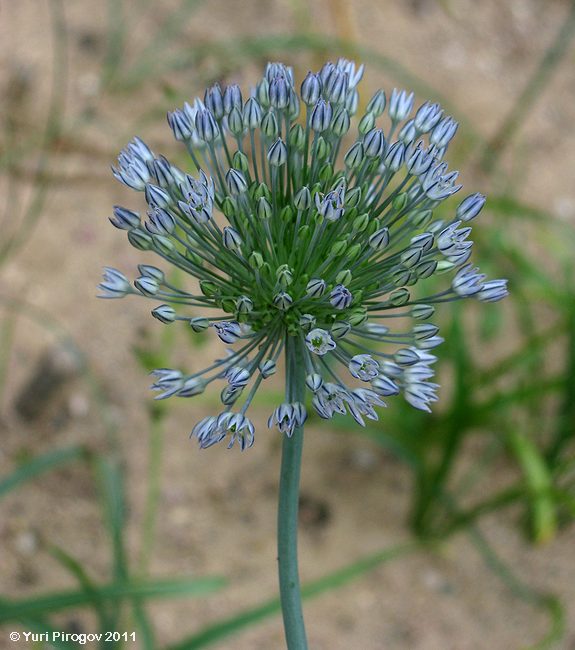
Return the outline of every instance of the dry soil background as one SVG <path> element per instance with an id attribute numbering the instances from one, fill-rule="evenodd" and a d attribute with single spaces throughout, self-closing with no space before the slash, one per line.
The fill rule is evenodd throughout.
<path id="1" fill-rule="evenodd" d="M 94 371 L 103 381 L 125 454 L 130 502 L 130 538 L 137 544 L 147 458 L 147 378 L 134 361 L 130 347 L 147 332 L 156 337 L 160 325 L 151 321 L 145 301 L 99 302 L 94 298 L 101 267 L 107 263 L 127 271 L 143 259 L 107 221 L 111 204 L 138 201 L 114 181 L 107 170 L 117 151 L 135 131 L 168 156 L 177 149 L 161 115 L 148 120 L 147 106 L 157 103 L 160 91 L 149 83 L 130 93 L 102 94 L 98 76 L 107 26 L 104 0 L 64 0 L 69 41 L 65 131 L 60 149 L 47 171 L 51 184 L 44 214 L 30 240 L 0 277 L 2 295 L 21 296 L 59 319 L 81 345 Z M 207 599 L 165 601 L 154 609 L 160 642 L 174 641 L 209 622 L 275 595 L 275 515 L 279 449 L 277 434 L 266 432 L 264 409 L 255 414 L 260 433 L 254 449 L 242 455 L 218 447 L 202 454 L 186 438 L 191 426 L 210 406 L 190 402 L 172 408 L 166 428 L 158 535 L 150 571 L 155 575 L 226 575 L 231 586 Z M 514 650 L 542 637 L 548 624 L 543 614 L 514 597 L 488 569 L 463 535 L 443 546 L 437 554 L 423 553 L 394 561 L 348 586 L 306 603 L 311 648 L 318 650 Z M 391 55 L 441 93 L 485 136 L 495 131 L 566 14 L 568 2 L 543 0 L 414 2 L 355 0 L 346 4 L 319 0 L 311 4 L 311 31 L 335 33 L 340 29 L 333 6 L 345 5 L 349 33 L 382 53 Z M 309 503 L 301 530 L 301 570 L 304 581 L 319 577 L 362 556 L 408 538 L 405 521 L 411 479 L 404 468 L 360 436 L 336 434 L 324 427 L 307 431 L 302 491 Z M 81 560 L 101 580 L 109 575 L 109 549 L 92 480 L 80 466 L 56 472 L 18 491 L 2 502 L 0 513 L 0 592 L 18 597 L 73 584 L 41 547 L 42 539 L 59 544 Z M 19 319 L 1 428 L 0 475 L 10 471 L 23 451 L 36 454 L 73 441 L 104 449 L 103 414 L 83 381 L 73 380 L 38 422 L 26 423 L 14 411 L 14 401 L 53 339 L 36 324 Z M 574 222 L 575 104 L 574 54 L 571 50 L 519 135 L 519 150 L 525 152 L 515 185 L 523 199 Z M 49 92 L 51 45 L 47 6 L 43 0 L 5 0 L 0 3 L 0 83 L 4 94 L 20 79 L 23 93 L 16 121 L 16 141 L 43 116 Z M 572 528 L 543 548 L 529 547 L 519 536 L 515 522 L 492 516 L 482 527 L 503 557 L 535 587 L 560 594 L 567 606 L 569 630 L 562 648 L 575 648 L 575 532 Z M 185 29 L 181 44 L 242 34 L 288 33 L 298 29 L 296 1 L 212 0 L 201 5 Z M 218 645 L 223 650 L 265 650 L 282 647 L 282 630 L 278 616 Z M 130 46 L 136 51 L 150 38 L 163 13 L 177 2 L 156 2 L 145 18 L 130 26 Z M 213 353 L 211 343 L 199 353 L 178 345 L 173 364 L 196 368 Z M 191 98 L 198 90 L 197 71 L 190 69 L 166 80 L 188 88 Z M 371 68 L 364 85 L 392 87 L 399 81 Z M 255 81 L 255 65 L 231 77 L 246 85 Z M 463 172 L 466 185 L 483 191 L 482 178 Z M 31 166 L 23 163 L 19 191 L 26 193 Z M 90 626 L 93 621 L 69 615 L 61 623 Z M 0 648 L 14 647 L 1 630 Z M 306 71 L 305 57 L 297 56 L 299 74 Z"/>

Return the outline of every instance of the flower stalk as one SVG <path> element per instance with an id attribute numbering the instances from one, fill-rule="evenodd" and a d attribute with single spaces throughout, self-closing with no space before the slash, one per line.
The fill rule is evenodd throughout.
<path id="1" fill-rule="evenodd" d="M 304 650 L 308 648 L 301 603 L 300 584 L 299 579 L 297 534 L 298 526 L 299 487 L 304 434 L 304 425 L 295 427 L 292 437 L 283 437 L 278 508 L 278 560 L 280 596 L 285 635 L 288 650 Z M 288 337 L 286 343 L 286 403 L 302 402 L 305 389 L 305 367 L 302 357 L 301 342 L 294 337 Z"/>

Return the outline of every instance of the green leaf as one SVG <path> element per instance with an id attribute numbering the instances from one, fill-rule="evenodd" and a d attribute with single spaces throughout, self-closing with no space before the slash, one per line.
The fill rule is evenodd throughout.
<path id="1" fill-rule="evenodd" d="M 543 456 L 539 451 L 534 442 L 524 435 L 516 430 L 508 434 L 509 445 L 519 464 L 524 475 L 527 488 L 526 494 L 529 500 L 531 517 L 531 528 L 534 541 L 539 543 L 547 541 L 554 536 L 557 528 L 557 521 L 555 504 L 551 493 L 553 486 L 552 478 Z"/>
<path id="2" fill-rule="evenodd" d="M 53 469 L 59 466 L 74 461 L 88 459 L 89 453 L 85 447 L 81 446 L 72 446 L 55 450 L 42 455 L 38 456 L 22 465 L 10 475 L 0 481 L 0 498 L 18 486 L 37 477 L 43 473 Z"/>
<path id="3" fill-rule="evenodd" d="M 118 603 L 126 599 L 154 599 L 184 596 L 204 596 L 215 592 L 225 584 L 221 578 L 210 577 L 206 578 L 155 580 L 140 582 L 114 583 L 98 586 L 92 593 L 84 590 L 73 590 L 47 593 L 43 595 L 27 599 L 15 600 L 4 600 L 0 602 L 0 623 L 45 615 L 51 613 L 78 607 L 92 606 L 101 602 Z"/>
<path id="4" fill-rule="evenodd" d="M 256 607 L 245 610 L 234 616 L 221 620 L 176 644 L 170 646 L 165 650 L 196 650 L 212 644 L 243 629 L 280 612 L 281 608 L 279 599 L 274 598 Z M 395 546 L 366 557 L 320 579 L 304 585 L 301 590 L 302 599 L 311 598 L 344 585 L 356 578 L 365 574 L 384 563 L 406 554 L 423 548 L 423 544 L 416 541 Z"/>

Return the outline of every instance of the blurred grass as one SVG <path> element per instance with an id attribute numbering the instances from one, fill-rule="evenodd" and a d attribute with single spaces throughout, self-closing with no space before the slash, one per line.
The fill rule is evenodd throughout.
<path id="1" fill-rule="evenodd" d="M 575 465 L 573 455 L 575 432 L 575 297 L 572 260 L 575 230 L 545 211 L 525 204 L 512 192 L 490 197 L 486 211 L 494 215 L 494 224 L 476 227 L 480 251 L 489 251 L 477 263 L 511 279 L 510 308 L 485 311 L 473 338 L 491 341 L 503 332 L 517 332 L 515 347 L 488 367 L 475 359 L 466 326 L 476 315 L 466 307 L 455 310 L 446 326 L 451 329 L 441 356 L 441 371 L 453 375 L 453 387 L 447 409 L 428 417 L 400 405 L 390 408 L 384 425 L 369 425 L 363 434 L 395 454 L 414 474 L 411 528 L 420 540 L 380 552 L 304 587 L 304 598 L 330 591 L 398 556 L 421 549 L 430 540 L 441 540 L 467 529 L 490 566 L 518 596 L 551 613 L 552 630 L 537 647 L 546 647 L 562 636 L 562 607 L 552 595 L 540 595 L 517 580 L 474 526 L 484 515 L 520 502 L 525 508 L 526 535 L 537 544 L 548 540 L 575 518 Z M 223 78 L 249 62 L 305 54 L 317 61 L 340 52 L 357 57 L 423 96 L 439 101 L 461 122 L 456 162 L 465 166 L 476 155 L 484 172 L 505 178 L 499 162 L 505 151 L 514 145 L 521 128 L 569 48 L 575 31 L 575 2 L 518 98 L 494 135 L 486 139 L 436 89 L 404 67 L 398 59 L 358 42 L 353 25 L 353 4 L 340 0 L 329 2 L 338 33 L 332 37 L 312 30 L 308 3 L 303 0 L 291 0 L 298 33 L 205 40 L 174 51 L 170 44 L 179 40 L 202 0 L 183 0 L 163 20 L 139 52 L 131 42 L 132 26 L 154 8 L 152 3 L 108 0 L 108 33 L 100 74 L 105 94 L 132 93 L 146 85 L 164 86 L 164 98 L 149 107 L 148 120 L 188 97 L 166 80 L 169 74 L 193 68 L 197 86 Z M 0 481 L 0 497 L 66 463 L 89 462 L 98 485 L 109 536 L 113 582 L 99 585 L 65 549 L 49 546 L 49 552 L 78 583 L 78 589 L 20 600 L 0 599 L 0 622 L 17 620 L 30 629 L 51 630 L 50 613 L 72 607 L 93 607 L 103 630 L 130 615 L 137 624 L 146 648 L 157 647 L 146 601 L 156 597 L 210 593 L 224 584 L 216 578 L 156 581 L 146 576 L 153 545 L 161 472 L 164 409 L 155 402 L 150 408 L 149 470 L 140 555 L 135 563 L 126 548 L 125 499 L 121 452 L 112 422 L 106 424 L 108 447 L 104 454 L 93 454 L 80 445 L 54 450 L 23 463 Z M 18 204 L 17 163 L 22 156 L 36 154 L 32 199 L 19 210 L 20 217 L 0 246 L 0 266 L 17 254 L 29 238 L 44 209 L 50 186 L 45 173 L 56 153 L 63 128 L 68 46 L 65 6 L 60 0 L 50 0 L 53 53 L 52 92 L 42 133 L 30 133 L 27 143 L 16 152 L 9 112 L 5 124 L 3 160 L 11 206 Z M 279 602 L 274 599 L 208 626 L 168 650 L 205 647 L 279 612 Z M 45 318 L 33 307 L 9 295 L 1 330 L 0 389 L 6 379 L 18 316 L 31 317 L 61 337 L 61 325 Z M 511 226 L 518 220 L 533 222 L 541 230 L 544 249 L 552 252 L 555 268 L 548 269 L 525 253 L 521 236 Z M 490 495 L 475 494 L 474 489 L 502 457 L 516 468 L 515 481 Z M 455 486 L 453 478 L 469 437 L 491 438 L 466 479 L 464 489 Z M 139 364 L 147 369 L 169 364 L 173 343 L 169 335 L 134 352 Z M 87 368 L 86 377 L 107 419 L 106 400 L 97 377 Z M 543 363 L 552 345 L 560 347 L 562 367 L 550 369 Z M 543 305 L 554 315 L 543 329 L 538 315 Z M 343 419 L 329 424 L 347 433 L 350 421 Z M 529 428 L 520 414 L 529 413 Z M 75 135 L 81 139 L 81 122 Z M 269 394 L 256 403 L 269 401 Z"/>

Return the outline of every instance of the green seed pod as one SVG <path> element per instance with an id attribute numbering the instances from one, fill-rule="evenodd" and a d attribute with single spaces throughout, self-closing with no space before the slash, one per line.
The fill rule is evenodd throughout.
<path id="1" fill-rule="evenodd" d="M 290 130 L 288 142 L 291 148 L 292 147 L 298 151 L 303 151 L 305 144 L 305 132 L 303 128 L 300 124 L 295 124 Z"/>
<path id="2" fill-rule="evenodd" d="M 331 256 L 337 257 L 343 254 L 347 249 L 348 244 L 346 240 L 337 240 L 332 246 L 330 252 Z"/>
<path id="3" fill-rule="evenodd" d="M 403 210 L 407 204 L 408 200 L 408 195 L 406 192 L 402 192 L 395 197 L 392 202 L 392 206 L 395 211 L 399 212 Z"/>
<path id="4" fill-rule="evenodd" d="M 208 318 L 202 317 L 195 317 L 190 319 L 189 323 L 192 328 L 194 332 L 198 333 L 206 330 L 209 326 L 209 322 Z"/>
<path id="5" fill-rule="evenodd" d="M 268 187 L 265 183 L 260 183 L 255 190 L 254 195 L 254 199 L 257 200 L 264 198 L 269 202 L 271 199 L 271 193 Z"/>
<path id="6" fill-rule="evenodd" d="M 345 337 L 349 332 L 351 330 L 351 326 L 349 322 L 345 321 L 336 321 L 331 328 L 330 332 L 334 338 L 338 338 L 337 339 Z"/>
<path id="7" fill-rule="evenodd" d="M 366 322 L 368 318 L 367 313 L 367 309 L 364 307 L 358 307 L 353 310 L 347 317 L 350 324 L 354 327 L 359 326 Z"/>
<path id="8" fill-rule="evenodd" d="M 358 130 L 361 135 L 365 135 L 374 128 L 375 124 L 375 116 L 371 113 L 366 113 L 361 119 L 358 126 Z"/>
<path id="9" fill-rule="evenodd" d="M 361 199 L 362 193 L 360 187 L 356 187 L 346 193 L 345 198 L 345 204 L 346 208 L 353 208 L 357 207 Z"/>
<path id="10" fill-rule="evenodd" d="M 358 216 L 354 219 L 353 224 L 353 230 L 357 232 L 362 232 L 368 228 L 369 222 L 369 216 L 368 212 Z"/>
<path id="11" fill-rule="evenodd" d="M 154 248 L 165 255 L 169 255 L 175 251 L 175 245 L 171 240 L 166 237 L 159 235 L 155 235 L 153 239 Z"/>
<path id="12" fill-rule="evenodd" d="M 430 222 L 432 218 L 433 214 L 431 210 L 419 210 L 408 213 L 407 219 L 411 221 L 416 228 L 425 228 Z"/>
<path id="13" fill-rule="evenodd" d="M 213 282 L 205 280 L 200 280 L 199 285 L 200 285 L 200 289 L 203 294 L 208 297 L 216 296 L 219 292 L 218 290 L 218 286 Z"/>
<path id="14" fill-rule="evenodd" d="M 233 167 L 238 170 L 245 174 L 249 173 L 249 162 L 247 156 L 242 152 L 236 151 L 233 157 Z"/>
<path id="15" fill-rule="evenodd" d="M 252 269 L 261 269 L 264 263 L 263 256 L 259 252 L 255 251 L 248 257 L 248 263 Z"/>
<path id="16" fill-rule="evenodd" d="M 349 269 L 345 269 L 345 270 L 340 271 L 337 275 L 335 280 L 337 285 L 338 284 L 342 284 L 346 286 L 351 282 L 352 278 L 352 274 L 350 270 Z"/>
<path id="17" fill-rule="evenodd" d="M 237 212 L 237 208 L 235 203 L 231 197 L 227 196 L 224 200 L 222 204 L 222 211 L 228 219 L 234 216 Z"/>
<path id="18" fill-rule="evenodd" d="M 357 258 L 364 249 L 364 245 L 363 245 L 359 243 L 352 245 L 348 250 L 346 256 L 349 261 L 351 261 Z"/>
<path id="19" fill-rule="evenodd" d="M 146 233 L 138 229 L 134 229 L 127 232 L 129 233 L 127 235 L 129 241 L 132 246 L 139 250 L 150 250 L 152 247 L 152 237 Z"/>
<path id="20" fill-rule="evenodd" d="M 321 167 L 319 174 L 319 177 L 322 181 L 327 182 L 332 178 L 333 174 L 333 166 L 328 162 Z"/>
<path id="21" fill-rule="evenodd" d="M 235 313 L 236 309 L 236 302 L 234 299 L 230 298 L 224 298 L 221 302 L 221 306 L 223 311 L 227 313 Z"/>
<path id="22" fill-rule="evenodd" d="M 326 158 L 330 151 L 330 147 L 321 135 L 316 141 L 316 146 L 315 150 L 317 159 L 322 160 Z"/>
<path id="23" fill-rule="evenodd" d="M 394 306 L 400 306 L 406 304 L 410 299 L 410 293 L 406 288 L 402 288 L 394 291 L 390 294 L 389 299 L 390 304 Z"/>
<path id="24" fill-rule="evenodd" d="M 257 206 L 257 214 L 260 219 L 269 219 L 272 215 L 272 207 L 268 201 L 265 197 L 261 197 L 258 201 Z"/>

